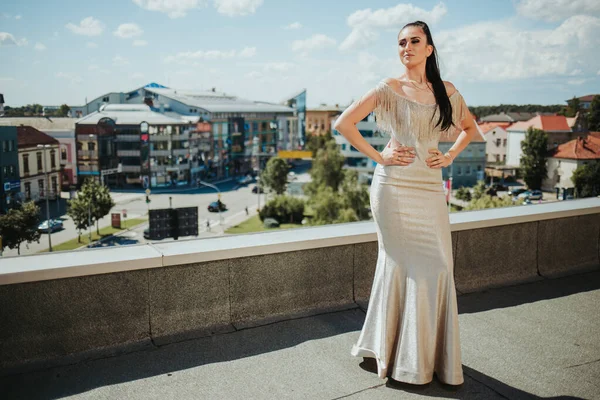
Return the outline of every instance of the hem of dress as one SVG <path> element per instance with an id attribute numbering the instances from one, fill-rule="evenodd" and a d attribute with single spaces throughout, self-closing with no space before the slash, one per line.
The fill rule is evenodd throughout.
<path id="1" fill-rule="evenodd" d="M 395 367 L 390 375 L 388 372 L 388 368 L 381 367 L 379 354 L 373 350 L 364 348 L 354 345 L 351 351 L 351 355 L 357 357 L 366 357 L 375 359 L 377 365 L 379 378 L 384 379 L 387 377 L 400 382 L 418 385 L 424 385 L 432 382 L 433 376 L 423 378 L 422 375 L 404 371 L 398 371 Z M 435 372 L 441 382 L 448 385 L 457 386 L 464 383 L 464 379 L 462 375 L 451 380 L 441 378 L 445 374 Z"/>

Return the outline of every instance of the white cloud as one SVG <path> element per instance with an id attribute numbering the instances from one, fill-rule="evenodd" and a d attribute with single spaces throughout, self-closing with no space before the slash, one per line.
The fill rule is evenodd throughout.
<path id="1" fill-rule="evenodd" d="M 512 79 L 582 75 L 595 73 L 600 61 L 600 54 L 596 51 L 600 46 L 600 18 L 589 16 L 573 16 L 554 29 L 526 30 L 521 25 L 511 21 L 487 21 L 465 26 L 454 30 L 442 31 L 434 38 L 441 58 L 443 76 L 468 77 L 472 80 L 500 81 Z"/>
<path id="2" fill-rule="evenodd" d="M 56 75 L 57 78 L 59 78 L 67 80 L 72 84 L 78 84 L 83 82 L 83 80 L 80 76 L 67 73 L 59 72 Z"/>
<path id="3" fill-rule="evenodd" d="M 5 32 L 0 32 L 0 47 L 5 46 L 17 45 L 18 46 L 24 46 L 28 44 L 28 40 L 25 38 L 20 39 L 16 39 L 12 34 Z"/>
<path id="4" fill-rule="evenodd" d="M 134 40 L 132 44 L 135 46 L 142 47 L 140 46 L 145 46 L 149 43 L 145 40 Z"/>
<path id="5" fill-rule="evenodd" d="M 184 17 L 190 10 L 198 8 L 206 2 L 198 0 L 133 0 L 134 3 L 142 8 L 152 11 L 158 11 L 166 14 L 171 18 L 175 18 Z"/>
<path id="6" fill-rule="evenodd" d="M 89 71 L 95 71 L 100 72 L 106 74 L 110 73 L 110 71 L 106 69 L 102 68 L 97 65 L 89 65 L 88 68 Z"/>
<path id="7" fill-rule="evenodd" d="M 129 78 L 134 79 L 140 79 L 144 78 L 144 74 L 139 72 L 135 72 L 129 76 L 131 77 Z"/>
<path id="8" fill-rule="evenodd" d="M 17 20 L 21 20 L 22 18 L 22 16 L 20 15 L 16 15 L 15 18 Z"/>
<path id="9" fill-rule="evenodd" d="M 245 77 L 249 79 L 258 79 L 264 76 L 263 75 L 263 74 L 257 71 L 252 71 L 245 74 Z"/>
<path id="10" fill-rule="evenodd" d="M 139 36 L 143 34 L 143 30 L 135 23 L 124 23 L 126 24 L 121 24 L 113 34 L 118 37 L 127 39 Z"/>
<path id="11" fill-rule="evenodd" d="M 105 27 L 102 22 L 92 17 L 87 17 L 82 20 L 78 25 L 71 23 L 66 24 L 66 28 L 70 30 L 74 33 L 79 35 L 92 36 L 97 36 L 101 35 Z"/>
<path id="12" fill-rule="evenodd" d="M 0 46 L 4 46 L 17 45 L 17 42 L 12 34 L 5 32 L 0 32 Z"/>
<path id="13" fill-rule="evenodd" d="M 0 77 L 0 82 L 5 82 L 14 81 L 15 79 L 11 77 Z"/>
<path id="14" fill-rule="evenodd" d="M 430 24 L 435 24 L 446 14 L 447 8 L 443 3 L 439 3 L 429 11 L 416 7 L 411 4 L 399 4 L 391 8 L 374 10 L 369 9 L 359 10 L 351 14 L 347 19 L 347 24 L 352 30 L 351 32 L 340 45 L 341 50 L 364 48 L 376 40 L 379 36 L 378 31 L 382 29 L 395 29 L 399 31 L 402 26 L 409 22 L 420 20 L 426 21 Z"/>
<path id="15" fill-rule="evenodd" d="M 41 51 L 46 50 L 46 46 L 43 44 L 39 42 L 37 42 L 34 47 L 35 50 Z"/>
<path id="16" fill-rule="evenodd" d="M 242 16 L 251 14 L 255 14 L 257 8 L 263 4 L 263 0 L 214 0 L 215 7 L 219 13 L 232 17 L 237 16 Z"/>
<path id="17" fill-rule="evenodd" d="M 539 19 L 552 22 L 564 20 L 576 15 L 600 15 L 600 2 L 597 0 L 520 0 L 516 7 L 518 14 L 531 19 Z"/>
<path id="18" fill-rule="evenodd" d="M 86 45 L 86 47 L 91 48 L 96 48 L 99 46 L 96 43 L 92 42 L 87 42 Z"/>
<path id="19" fill-rule="evenodd" d="M 304 55 L 308 54 L 311 51 L 323 49 L 329 47 L 335 46 L 336 40 L 323 34 L 316 34 L 305 40 L 295 40 L 292 44 L 292 49 L 293 51 L 302 53 Z"/>
<path id="20" fill-rule="evenodd" d="M 302 24 L 301 24 L 298 22 L 294 22 L 284 27 L 284 29 L 289 30 L 293 30 L 302 28 Z"/>
<path id="21" fill-rule="evenodd" d="M 247 47 L 240 51 L 232 50 L 227 51 L 217 50 L 212 50 L 204 51 L 204 50 L 180 52 L 174 55 L 171 55 L 164 58 L 164 63 L 176 63 L 184 65 L 199 65 L 201 61 L 207 61 L 228 59 L 237 58 L 246 58 L 253 57 L 256 53 L 256 48 L 252 47 Z"/>
<path id="22" fill-rule="evenodd" d="M 289 70 L 294 67 L 294 64 L 287 62 L 269 62 L 271 63 L 266 63 L 263 65 L 263 69 L 267 72 L 271 72 L 275 71 L 280 72 L 285 72 Z"/>
<path id="23" fill-rule="evenodd" d="M 586 79 L 569 79 L 571 80 L 567 80 L 567 83 L 571 85 L 581 85 L 586 82 Z"/>
<path id="24" fill-rule="evenodd" d="M 256 54 L 256 47 L 246 47 L 239 53 L 239 57 L 244 58 L 250 58 L 255 56 Z"/>
<path id="25" fill-rule="evenodd" d="M 113 65 L 118 66 L 124 66 L 129 64 L 129 61 L 125 58 L 119 55 L 115 55 L 117 56 L 113 57 Z"/>

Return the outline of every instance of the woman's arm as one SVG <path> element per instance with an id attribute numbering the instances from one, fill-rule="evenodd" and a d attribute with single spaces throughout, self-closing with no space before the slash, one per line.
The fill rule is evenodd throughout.
<path id="1" fill-rule="evenodd" d="M 392 151 L 384 150 L 381 154 L 367 142 L 357 129 L 356 124 L 361 121 L 375 109 L 377 98 L 376 90 L 373 89 L 368 92 L 359 100 L 355 102 L 350 106 L 339 116 L 334 125 L 334 129 L 340 132 L 348 141 L 353 146 L 359 151 L 379 164 L 388 165 L 406 165 L 411 162 L 414 156 L 408 152 L 415 149 L 407 147 L 397 148 Z M 387 148 L 389 148 L 389 142 Z"/>

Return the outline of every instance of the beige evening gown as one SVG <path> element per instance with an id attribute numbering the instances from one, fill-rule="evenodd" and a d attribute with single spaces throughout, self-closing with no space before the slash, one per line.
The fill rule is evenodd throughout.
<path id="1" fill-rule="evenodd" d="M 451 232 L 442 179 L 442 170 L 429 168 L 425 162 L 430 155 L 428 149 L 437 148 L 441 135 L 453 135 L 458 128 L 452 127 L 443 133 L 436 125 L 439 114 L 438 105 L 419 103 L 402 96 L 382 80 L 376 88 L 376 103 L 375 114 L 378 127 L 391 135 L 401 144 L 415 147 L 416 153 L 414 161 L 407 166 L 376 166 L 370 190 L 370 200 L 378 238 L 378 258 L 364 324 L 357 342 L 350 351 L 353 356 L 375 358 L 380 378 L 390 377 L 395 380 L 413 384 L 424 384 L 432 381 L 434 371 L 439 380 L 447 384 L 458 385 L 463 382 L 456 293 L 454 280 Z M 453 123 L 458 127 L 462 126 L 460 122 L 470 114 L 461 94 L 457 91 L 450 96 Z"/>

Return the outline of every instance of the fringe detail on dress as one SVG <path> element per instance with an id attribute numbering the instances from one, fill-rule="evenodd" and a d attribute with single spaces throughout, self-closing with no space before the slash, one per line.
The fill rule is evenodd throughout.
<path id="1" fill-rule="evenodd" d="M 457 91 L 450 96 L 450 102 L 452 109 L 452 120 L 455 125 L 443 132 L 439 126 L 435 126 L 439 118 L 439 107 L 435 104 L 424 104 L 413 101 L 397 93 L 386 82 L 382 81 L 375 88 L 376 97 L 375 118 L 378 129 L 391 135 L 395 132 L 399 136 L 413 136 L 418 141 L 428 141 L 442 137 L 449 138 L 462 131 L 461 123 L 470 113 L 461 94 Z"/>

